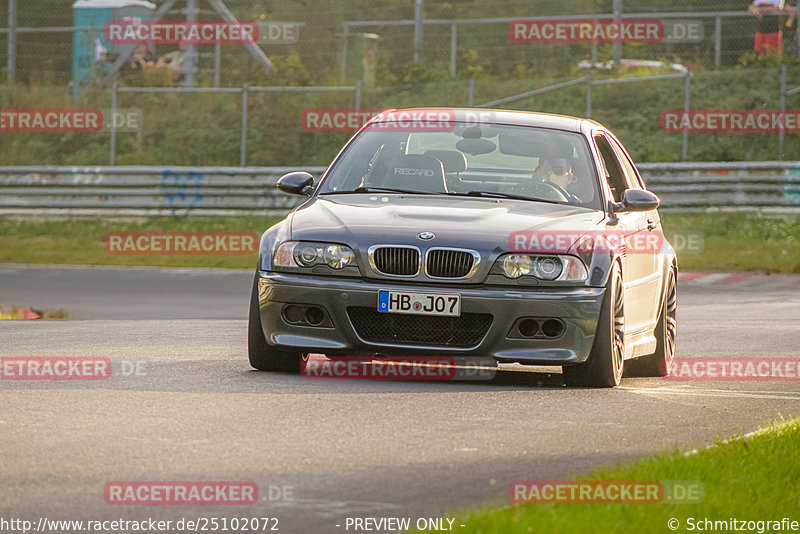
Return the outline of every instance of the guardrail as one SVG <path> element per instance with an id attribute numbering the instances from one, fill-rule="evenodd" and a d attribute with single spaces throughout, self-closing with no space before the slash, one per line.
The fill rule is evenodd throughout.
<path id="1" fill-rule="evenodd" d="M 648 187 L 661 197 L 663 209 L 667 211 L 699 211 L 711 209 L 730 211 L 779 211 L 800 212 L 800 162 L 682 162 L 678 163 L 647 163 L 637 165 L 645 180 Z"/>
<path id="2" fill-rule="evenodd" d="M 136 215 L 243 215 L 276 215 L 285 213 L 301 201 L 300 197 L 285 194 L 276 189 L 275 184 L 281 175 L 296 170 L 305 170 L 319 177 L 326 167 L 257 167 L 103 166 L 93 167 L 47 166 L 39 167 L 9 166 L 0 168 L 0 214 L 32 214 L 94 215 L 103 214 Z"/>
<path id="3" fill-rule="evenodd" d="M 282 173 L 303 169 L 319 177 L 326 167 L 198 167 L 120 166 L 108 167 L 36 166 L 0 166 L 0 215 L 18 214 L 76 215 L 281 215 L 300 203 L 302 198 L 285 194 L 274 187 Z M 800 212 L 800 162 L 760 162 L 710 163 L 685 162 L 681 163 L 645 163 L 638 166 L 650 188 L 661 197 L 663 211 L 779 211 Z"/>

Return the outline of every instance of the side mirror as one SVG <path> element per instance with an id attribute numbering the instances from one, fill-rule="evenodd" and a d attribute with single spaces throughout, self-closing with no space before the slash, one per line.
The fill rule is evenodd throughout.
<path id="1" fill-rule="evenodd" d="M 313 190 L 313 176 L 306 172 L 299 171 L 286 174 L 279 179 L 276 186 L 282 191 L 291 194 L 310 196 Z"/>
<path id="2" fill-rule="evenodd" d="M 652 210 L 657 208 L 660 203 L 659 197 L 650 191 L 638 189 L 627 189 L 623 195 L 623 202 L 615 205 L 615 211 L 643 212 Z"/>

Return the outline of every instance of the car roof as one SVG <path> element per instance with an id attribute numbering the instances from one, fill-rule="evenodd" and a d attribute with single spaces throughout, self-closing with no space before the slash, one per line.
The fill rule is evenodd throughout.
<path id="1" fill-rule="evenodd" d="M 373 118 L 371 122 L 383 122 L 387 117 L 386 113 L 407 112 L 417 112 L 444 111 L 454 113 L 456 122 L 483 122 L 495 124 L 516 125 L 556 129 L 587 134 L 592 130 L 599 129 L 606 130 L 602 125 L 592 120 L 564 115 L 514 110 L 501 110 L 486 108 L 405 108 L 401 109 L 388 109 Z"/>

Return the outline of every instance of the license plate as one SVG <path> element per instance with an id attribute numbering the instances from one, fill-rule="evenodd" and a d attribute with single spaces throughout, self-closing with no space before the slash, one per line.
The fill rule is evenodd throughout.
<path id="1" fill-rule="evenodd" d="M 444 316 L 460 317 L 461 295 L 402 292 L 385 290 L 379 290 L 378 312 Z"/>

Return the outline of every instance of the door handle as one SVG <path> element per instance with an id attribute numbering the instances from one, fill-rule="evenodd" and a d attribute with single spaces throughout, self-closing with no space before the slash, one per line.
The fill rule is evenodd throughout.
<path id="1" fill-rule="evenodd" d="M 651 231 L 655 229 L 657 225 L 657 223 L 648 218 L 647 221 L 647 229 Z"/>

